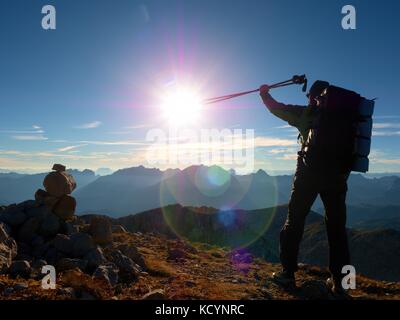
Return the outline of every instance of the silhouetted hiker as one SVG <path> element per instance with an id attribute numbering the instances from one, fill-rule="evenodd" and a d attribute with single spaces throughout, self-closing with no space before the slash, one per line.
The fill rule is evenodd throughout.
<path id="1" fill-rule="evenodd" d="M 309 166 L 307 162 L 308 143 L 314 133 L 313 129 L 320 119 L 319 102 L 318 97 L 330 85 L 327 81 L 316 81 L 307 95 L 309 99 L 308 106 L 285 105 L 274 100 L 269 93 L 269 85 L 261 85 L 260 94 L 264 103 L 273 114 L 297 128 L 300 133 L 299 137 L 302 147 L 298 154 L 296 171 L 294 177 L 288 209 L 287 219 L 280 233 L 280 258 L 283 271 L 273 274 L 273 278 L 282 285 L 295 286 L 295 273 L 298 268 L 297 263 L 299 247 L 303 234 L 306 217 L 310 210 L 312 205 L 319 193 L 325 208 L 325 219 L 330 250 L 329 259 L 329 268 L 332 276 L 327 281 L 328 286 L 336 293 L 343 293 L 341 282 L 343 276 L 341 272 L 343 266 L 350 263 L 349 253 L 346 230 L 346 208 L 345 201 L 347 190 L 347 180 L 351 170 L 336 170 L 333 164 L 331 170 L 321 169 L 316 166 Z M 325 161 L 326 155 L 313 154 L 312 162 Z M 338 159 L 331 159 L 334 164 Z"/>

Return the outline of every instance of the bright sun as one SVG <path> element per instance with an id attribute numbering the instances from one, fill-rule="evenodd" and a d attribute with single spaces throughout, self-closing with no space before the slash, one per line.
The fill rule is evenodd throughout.
<path id="1" fill-rule="evenodd" d="M 194 90 L 188 88 L 180 87 L 172 91 L 167 93 L 164 97 L 161 105 L 162 111 L 169 124 L 178 126 L 183 125 L 190 125 L 198 122 L 200 117 L 200 112 L 202 108 L 201 100 Z"/>

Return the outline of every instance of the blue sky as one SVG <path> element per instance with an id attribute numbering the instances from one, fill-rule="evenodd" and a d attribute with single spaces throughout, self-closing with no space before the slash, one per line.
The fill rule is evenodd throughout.
<path id="1" fill-rule="evenodd" d="M 400 3 L 396 1 L 307 1 L 226 1 L 177 1 L 169 0 L 147 1 L 82 1 L 52 0 L 42 1 L 2 0 L 0 6 L 0 106 L 0 169 L 45 171 L 56 161 L 74 168 L 122 168 L 146 163 L 144 156 L 145 138 L 148 130 L 165 126 L 159 110 L 159 97 L 175 83 L 196 87 L 204 98 L 257 88 L 262 84 L 285 80 L 295 74 L 307 73 L 310 82 L 321 79 L 356 91 L 369 98 L 377 97 L 371 161 L 371 172 L 400 171 L 400 111 L 397 101 L 400 47 L 398 39 Z M 254 94 L 205 108 L 199 120 L 202 128 L 251 128 L 262 143 L 255 149 L 256 168 L 262 168 L 269 172 L 294 169 L 297 134 L 265 109 L 258 96 Z M 307 100 L 298 86 L 272 92 L 276 98 L 286 103 L 305 104 Z M 344 31 L 341 27 L 341 7 L 346 4 L 353 4 L 357 11 L 357 30 Z M 46 4 L 54 5 L 57 11 L 57 30 L 46 31 L 41 28 L 41 7 Z"/>

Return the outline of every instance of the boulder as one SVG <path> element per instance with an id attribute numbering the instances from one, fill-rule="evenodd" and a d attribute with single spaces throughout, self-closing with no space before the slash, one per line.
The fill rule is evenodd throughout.
<path id="1" fill-rule="evenodd" d="M 53 247 L 48 247 L 44 254 L 43 253 L 43 258 L 51 265 L 56 265 L 58 261 L 66 257 L 61 251 L 59 251 Z"/>
<path id="2" fill-rule="evenodd" d="M 96 247 L 91 236 L 85 233 L 81 232 L 71 235 L 70 239 L 73 243 L 72 250 L 72 255 L 75 257 L 81 257 L 85 256 L 88 252 Z"/>
<path id="3" fill-rule="evenodd" d="M 308 280 L 310 281 L 305 281 L 301 287 L 301 290 L 303 294 L 306 299 L 315 300 L 328 300 L 332 298 L 332 295 L 331 295 L 329 290 L 324 281 L 316 280 Z"/>
<path id="4" fill-rule="evenodd" d="M 142 300 L 165 300 L 166 298 L 164 290 L 160 289 L 156 289 L 149 292 L 142 297 Z"/>
<path id="5" fill-rule="evenodd" d="M 67 195 L 63 195 L 54 206 L 53 209 L 54 214 L 58 216 L 60 218 L 65 221 L 67 220 L 71 220 L 74 215 L 76 207 L 76 201 L 74 197 Z"/>
<path id="6" fill-rule="evenodd" d="M 32 279 L 39 280 L 39 281 L 43 279 L 42 268 L 43 266 L 47 265 L 47 262 L 45 260 L 39 259 L 35 259 L 31 264 L 31 274 L 30 276 Z"/>
<path id="7" fill-rule="evenodd" d="M 60 228 L 60 232 L 64 234 L 69 236 L 79 231 L 75 227 L 71 222 L 67 221 L 62 221 L 61 224 Z"/>
<path id="8" fill-rule="evenodd" d="M 128 257 L 122 254 L 123 253 L 119 250 L 112 250 L 112 251 L 108 253 L 108 257 L 111 262 L 112 262 L 119 268 L 120 272 L 119 274 L 123 282 L 130 283 L 137 280 L 139 275 L 141 271 L 141 268 Z"/>
<path id="9" fill-rule="evenodd" d="M 5 224 L 1 222 L 0 223 L 0 243 L 4 242 L 5 241 L 10 237 L 10 228 Z"/>
<path id="10" fill-rule="evenodd" d="M 58 197 L 62 197 L 63 195 L 67 195 L 72 193 L 72 192 L 76 187 L 76 183 L 74 179 L 71 175 L 64 171 L 55 171 L 48 174 L 45 178 L 43 182 L 46 191 L 52 196 Z"/>
<path id="11" fill-rule="evenodd" d="M 24 278 L 28 278 L 30 275 L 31 271 L 31 267 L 29 262 L 24 260 L 15 260 L 17 261 L 13 261 L 10 267 L 10 271 L 11 276 L 15 277 L 19 276 Z"/>
<path id="12" fill-rule="evenodd" d="M 111 224 L 110 220 L 104 217 L 93 217 L 90 222 L 90 224 L 89 231 L 92 236 L 95 243 L 98 244 L 103 245 L 108 244 L 112 242 L 112 233 Z"/>
<path id="13" fill-rule="evenodd" d="M 48 213 L 43 219 L 41 222 L 40 228 L 39 230 L 39 234 L 45 237 L 54 237 L 58 232 L 60 228 L 60 221 L 58 217 L 51 213 Z"/>
<path id="14" fill-rule="evenodd" d="M 76 299 L 76 292 L 74 288 L 70 287 L 60 287 L 57 289 L 57 293 L 63 296 L 67 299 Z"/>
<path id="15" fill-rule="evenodd" d="M 36 235 L 32 241 L 31 244 L 32 248 L 38 247 L 43 245 L 45 242 L 44 238 L 38 235 Z"/>
<path id="16" fill-rule="evenodd" d="M 27 200 L 18 204 L 17 207 L 21 208 L 21 210 L 25 212 L 25 211 L 38 206 L 39 204 L 34 200 Z"/>
<path id="17" fill-rule="evenodd" d="M 84 273 L 78 268 L 74 269 L 72 269 L 65 272 L 62 276 L 62 282 L 63 286 L 75 288 L 79 288 L 83 286 L 84 281 L 86 278 Z"/>
<path id="18" fill-rule="evenodd" d="M 49 244 L 48 242 L 46 243 L 42 243 L 44 244 L 37 245 L 32 248 L 32 253 L 33 257 L 39 258 L 43 257 L 49 248 Z"/>
<path id="19" fill-rule="evenodd" d="M 57 270 L 59 271 L 63 271 L 70 270 L 78 268 L 83 271 L 84 270 L 86 269 L 87 265 L 87 260 L 79 259 L 65 258 L 61 258 L 57 263 Z"/>
<path id="20" fill-rule="evenodd" d="M 55 206 L 59 199 L 57 197 L 53 196 L 52 197 L 49 193 L 42 189 L 38 189 L 35 194 L 35 198 L 38 203 L 47 207 L 51 210 L 53 210 L 54 206 Z"/>
<path id="21" fill-rule="evenodd" d="M 59 251 L 60 251 L 65 254 L 70 255 L 72 254 L 73 247 L 73 243 L 70 238 L 69 236 L 62 234 L 57 234 L 55 238 L 51 241 L 51 245 Z"/>
<path id="22" fill-rule="evenodd" d="M 84 259 L 88 261 L 87 268 L 90 270 L 94 270 L 100 265 L 104 264 L 106 261 L 102 249 L 99 247 L 96 248 L 91 250 L 85 255 Z"/>
<path id="23" fill-rule="evenodd" d="M 47 261 L 46 261 L 42 259 L 39 259 L 35 260 L 32 264 L 32 269 L 35 269 L 41 272 L 42 267 L 46 265 L 48 265 Z"/>
<path id="24" fill-rule="evenodd" d="M 10 238 L 9 238 L 4 241 L 0 243 L 0 274 L 7 272 L 10 266 L 11 266 L 12 260 L 16 257 L 17 253 L 17 245 L 14 239 Z"/>
<path id="25" fill-rule="evenodd" d="M 116 286 L 118 282 L 118 269 L 114 264 L 110 263 L 105 265 L 101 265 L 94 271 L 93 276 L 95 279 L 99 279 L 104 281 L 112 287 Z"/>
<path id="26" fill-rule="evenodd" d="M 49 196 L 50 196 L 50 194 L 44 190 L 43 189 L 39 189 L 36 191 L 34 196 L 36 201 L 40 204 L 44 204 L 44 199 Z"/>
<path id="27" fill-rule="evenodd" d="M 0 222 L 3 222 L 7 224 L 12 227 L 16 227 L 22 225 L 27 219 L 27 217 L 20 207 L 16 205 L 11 205 L 6 208 L 0 216 Z"/>
<path id="28" fill-rule="evenodd" d="M 131 259 L 132 259 L 133 262 L 140 266 L 143 270 L 147 270 L 147 266 L 143 257 L 139 252 L 137 248 L 134 245 L 122 244 L 117 247 L 124 255 L 125 255 Z"/>
<path id="29" fill-rule="evenodd" d="M 2 252 L 2 244 L 0 244 L 0 274 L 3 274 L 7 272 L 11 264 L 11 260 L 8 258 L 2 255 L 1 250 Z"/>
<path id="30" fill-rule="evenodd" d="M 115 233 L 128 233 L 128 231 L 121 225 L 112 225 L 112 232 Z"/>
<path id="31" fill-rule="evenodd" d="M 47 207 L 44 205 L 41 205 L 33 207 L 25 210 L 25 214 L 26 214 L 28 218 L 37 217 L 43 218 L 44 217 L 51 212 L 48 207 Z"/>
<path id="32" fill-rule="evenodd" d="M 17 260 L 25 260 L 18 258 L 18 257 L 22 255 L 25 256 L 30 254 L 32 249 L 30 245 L 30 244 L 23 242 L 19 241 L 17 244 L 18 248 L 18 252 Z"/>
<path id="33" fill-rule="evenodd" d="M 24 242 L 29 243 L 33 240 L 37 233 L 41 224 L 41 218 L 39 217 L 32 217 L 27 220 L 20 228 L 18 232 L 18 240 Z"/>
<path id="34" fill-rule="evenodd" d="M 66 166 L 65 166 L 61 164 L 54 164 L 52 168 L 52 170 L 59 171 L 66 171 Z"/>

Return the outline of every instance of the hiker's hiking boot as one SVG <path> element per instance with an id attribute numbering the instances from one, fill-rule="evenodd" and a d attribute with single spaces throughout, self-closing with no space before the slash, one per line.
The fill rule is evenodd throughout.
<path id="1" fill-rule="evenodd" d="M 341 281 L 342 283 L 342 279 L 336 279 L 332 277 L 331 277 L 326 280 L 326 284 L 328 288 L 332 293 L 335 296 L 339 298 L 346 299 L 351 299 L 351 297 L 343 287 Z"/>
<path id="2" fill-rule="evenodd" d="M 285 271 L 287 270 L 283 270 L 279 272 L 274 272 L 272 275 L 272 280 L 280 285 L 284 287 L 290 288 L 294 288 L 296 286 L 295 281 L 295 277 L 293 272 Z"/>

